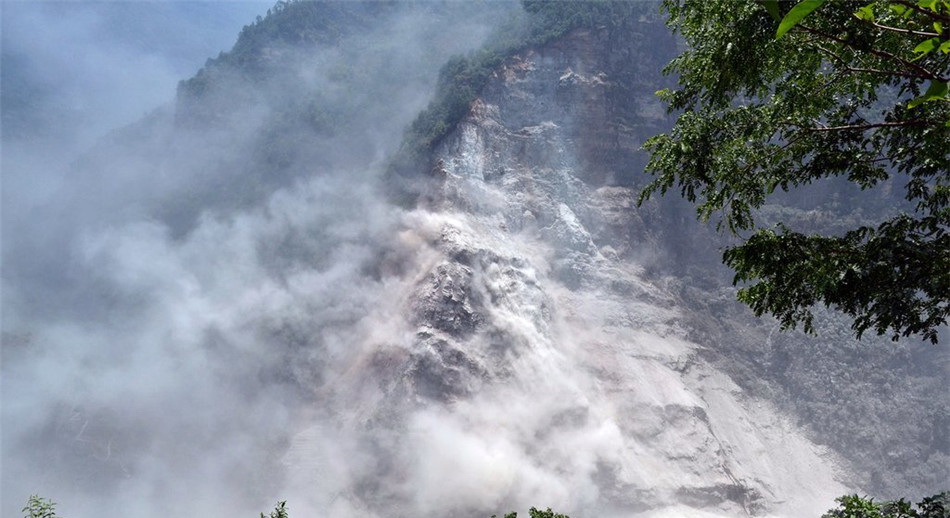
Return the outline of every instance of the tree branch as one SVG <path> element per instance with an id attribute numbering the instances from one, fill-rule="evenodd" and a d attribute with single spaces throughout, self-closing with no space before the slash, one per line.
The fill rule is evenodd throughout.
<path id="1" fill-rule="evenodd" d="M 895 0 L 895 3 L 902 5 L 911 9 L 930 18 L 930 19 L 950 22 L 950 17 L 944 16 L 936 12 L 922 8 L 916 4 L 916 3 L 904 0 Z"/>
<path id="2" fill-rule="evenodd" d="M 926 79 L 946 82 L 950 79 L 941 76 L 917 64 L 895 55 L 888 52 L 876 49 L 863 49 L 855 47 L 848 41 L 828 33 L 803 25 L 795 26 L 809 33 L 830 40 L 834 41 L 858 51 L 865 51 L 873 55 L 897 62 L 905 67 L 916 71 Z"/>
<path id="3" fill-rule="evenodd" d="M 859 130 L 863 131 L 870 129 L 892 127 L 923 126 L 933 125 L 937 123 L 928 120 L 912 119 L 913 120 L 864 124 L 848 125 L 825 127 L 801 127 L 802 130 L 818 132 Z"/>
<path id="4" fill-rule="evenodd" d="M 861 20 L 871 25 L 882 30 L 918 36 L 926 37 L 928 38 L 939 37 L 940 35 L 934 32 L 917 31 L 909 29 L 906 29 L 879 24 L 875 22 L 870 22 L 865 20 Z"/>
<path id="5" fill-rule="evenodd" d="M 889 71 L 865 68 L 845 67 L 845 70 L 850 72 L 867 73 L 900 77 L 919 79 L 924 80 L 929 78 L 921 75 L 907 72 Z"/>
<path id="6" fill-rule="evenodd" d="M 867 68 L 850 67 L 845 60 L 833 52 L 817 44 L 815 46 L 816 49 L 832 58 L 839 63 L 843 70 L 850 72 L 869 73 L 925 80 L 930 78 L 930 77 L 908 72 L 896 71 L 890 71 Z"/>

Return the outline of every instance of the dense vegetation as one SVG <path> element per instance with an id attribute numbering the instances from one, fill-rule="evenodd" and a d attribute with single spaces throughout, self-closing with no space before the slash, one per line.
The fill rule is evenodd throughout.
<path id="1" fill-rule="evenodd" d="M 390 1 L 368 2 L 333 2 L 279 1 L 265 16 L 244 27 L 232 49 L 208 60 L 195 76 L 180 82 L 178 88 L 176 117 L 181 124 L 200 127 L 225 122 L 233 110 L 264 103 L 274 111 L 263 132 L 265 141 L 261 143 L 260 151 L 268 156 L 264 165 L 276 170 L 284 168 L 293 160 L 294 134 L 304 131 L 320 135 L 332 135 L 347 119 L 349 105 L 327 97 L 291 74 L 301 67 L 301 53 L 311 49 L 339 44 L 346 36 L 368 32 L 399 10 L 399 3 Z"/>
<path id="2" fill-rule="evenodd" d="M 902 498 L 898 500 L 875 503 L 872 498 L 849 495 L 838 498 L 839 506 L 826 512 L 821 518 L 945 518 L 950 516 L 950 492 L 942 492 L 942 493 L 925 498 L 914 507 L 911 503 Z"/>
<path id="3" fill-rule="evenodd" d="M 265 17 L 260 16 L 251 24 L 244 26 L 231 50 L 219 54 L 216 58 L 208 59 L 204 67 L 193 77 L 179 83 L 179 97 L 199 98 L 212 88 L 221 73 L 236 70 L 248 78 L 262 79 L 274 65 L 275 53 L 270 51 L 276 48 L 318 44 L 332 44 L 338 42 L 343 36 L 369 27 L 374 19 L 396 10 L 397 3 L 393 1 L 355 2 L 318 2 L 281 0 L 268 10 Z"/>
<path id="4" fill-rule="evenodd" d="M 726 249 L 722 260 L 736 272 L 734 283 L 747 283 L 738 296 L 758 314 L 773 314 L 787 329 L 801 324 L 806 331 L 814 331 L 812 307 L 821 303 L 851 316 L 856 337 L 868 330 L 894 337 L 918 335 L 935 343 L 950 314 L 950 106 L 947 90 L 950 72 L 950 3 L 946 1 L 859 0 L 820 7 L 824 0 L 809 0 L 801 3 L 666 0 L 670 26 L 684 37 L 690 48 L 670 63 L 666 71 L 679 75 L 680 89 L 662 92 L 670 110 L 680 114 L 673 130 L 647 142 L 653 157 L 648 167 L 657 177 L 641 198 L 675 189 L 695 205 L 702 220 L 721 214 L 720 226 L 740 237 L 743 243 Z M 838 235 L 807 234 L 783 223 L 762 229 L 757 212 L 775 194 L 839 176 L 862 188 L 904 188 L 905 208 L 874 224 L 858 226 Z"/>
<path id="5" fill-rule="evenodd" d="M 50 499 L 45 499 L 35 494 L 30 496 L 26 506 L 21 510 L 24 514 L 24 518 L 56 518 L 55 507 L 56 504 Z"/>
<path id="6" fill-rule="evenodd" d="M 540 510 L 532 506 L 529 510 L 529 514 L 530 518 L 569 518 L 567 515 L 556 513 L 549 508 L 545 510 Z M 504 518 L 517 518 L 517 512 L 513 512 L 504 514 Z M 495 514 L 490 518 L 496 518 Z"/>

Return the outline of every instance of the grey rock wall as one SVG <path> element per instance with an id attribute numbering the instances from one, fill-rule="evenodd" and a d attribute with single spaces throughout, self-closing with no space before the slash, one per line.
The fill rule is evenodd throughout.
<path id="1" fill-rule="evenodd" d="M 449 423 L 460 421 L 494 430 L 483 441 L 518 449 L 520 459 L 505 490 L 480 489 L 484 502 L 515 502 L 532 499 L 570 513 L 660 516 L 818 515 L 850 487 L 844 466 L 832 452 L 815 444 L 771 402 L 748 393 L 702 354 L 707 343 L 690 340 L 689 318 L 666 277 L 648 275 L 643 265 L 663 260 L 662 232 L 652 231 L 635 206 L 636 187 L 620 180 L 641 162 L 638 137 L 625 116 L 635 112 L 629 99 L 618 106 L 618 80 L 600 34 L 578 30 L 560 43 L 512 57 L 497 74 L 454 133 L 439 148 L 430 188 L 418 210 L 441 227 L 430 243 L 437 257 L 420 273 L 410 308 L 418 334 L 405 370 L 406 395 L 419 403 L 419 413 L 436 411 Z M 466 413 L 492 405 L 497 419 L 484 421 Z M 531 487 L 534 471 L 551 477 L 546 487 Z"/>

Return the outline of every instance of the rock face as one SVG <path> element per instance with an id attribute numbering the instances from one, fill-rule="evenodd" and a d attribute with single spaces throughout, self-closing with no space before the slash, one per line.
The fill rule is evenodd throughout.
<path id="1" fill-rule="evenodd" d="M 77 183 L 118 184 L 113 202 L 94 185 L 75 192 L 96 194 L 88 225 L 64 226 L 43 256 L 26 247 L 42 283 L 20 282 L 4 262 L 3 435 L 3 515 L 14 515 L 34 490 L 59 501 L 65 516 L 100 516 L 104 507 L 147 518 L 184 515 L 249 516 L 286 499 L 292 516 L 377 517 L 455 516 L 480 518 L 535 506 L 582 517 L 817 517 L 849 490 L 899 498 L 908 486 L 936 493 L 950 476 L 947 355 L 851 341 L 848 329 L 822 313 L 819 341 L 780 332 L 737 306 L 718 261 L 719 238 L 695 223 L 693 208 L 669 199 L 635 207 L 645 159 L 640 144 L 668 124 L 652 93 L 663 85 L 658 71 L 675 43 L 657 21 L 580 30 L 504 60 L 460 122 L 411 180 L 422 187 L 410 210 L 381 195 L 379 171 L 426 99 L 418 93 L 447 56 L 477 46 L 503 11 L 470 26 L 482 3 L 396 2 L 369 8 L 405 10 L 385 19 L 369 15 L 353 39 L 298 49 L 298 65 L 263 79 L 288 88 L 244 107 L 247 81 L 227 85 L 208 108 L 227 107 L 232 117 L 222 126 L 210 116 L 213 136 L 163 123 L 158 133 L 118 134 L 138 144 L 120 153 L 108 145 Z M 281 3 L 287 22 L 309 9 L 315 27 L 327 20 L 318 1 Z M 340 117 L 296 120 L 306 106 L 332 108 Z M 46 280 L 52 256 L 69 275 Z M 145 194 L 121 198 L 122 185 L 134 185 Z M 351 1 L 328 7 L 345 13 Z"/>
<path id="2" fill-rule="evenodd" d="M 391 515 L 461 512 L 474 515 L 530 502 L 582 516 L 817 516 L 849 488 L 836 480 L 836 456 L 813 443 L 769 402 L 752 396 L 699 354 L 708 345 L 691 340 L 677 299 L 660 278 L 646 276 L 643 263 L 660 252 L 635 206 L 636 191 L 625 175 L 644 160 L 637 152 L 642 129 L 631 129 L 631 121 L 645 118 L 646 109 L 624 92 L 613 64 L 606 60 L 609 35 L 578 30 L 556 44 L 523 53 L 506 61 L 459 126 L 438 149 L 430 190 L 407 218 L 407 232 L 427 221 L 429 256 L 418 268 L 404 311 L 416 337 L 392 367 L 403 374 L 378 386 L 383 409 L 370 411 L 365 423 L 390 423 L 398 438 L 380 446 L 383 457 L 403 460 L 385 468 L 386 483 L 354 496 L 363 505 L 386 507 Z M 290 464 L 305 465 L 305 447 Z"/>

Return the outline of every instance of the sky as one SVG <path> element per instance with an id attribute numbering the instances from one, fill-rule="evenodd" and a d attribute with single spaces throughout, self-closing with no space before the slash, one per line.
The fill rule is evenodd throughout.
<path id="1" fill-rule="evenodd" d="M 230 49 L 243 25 L 252 22 L 255 16 L 264 14 L 272 2 L 262 1 L 72 1 L 6 1 L 2 2 L 3 104 L 4 134 L 13 137 L 27 133 L 72 138 L 82 145 L 112 129 L 130 123 L 161 104 L 172 100 L 177 82 L 194 74 L 208 58 Z"/>

